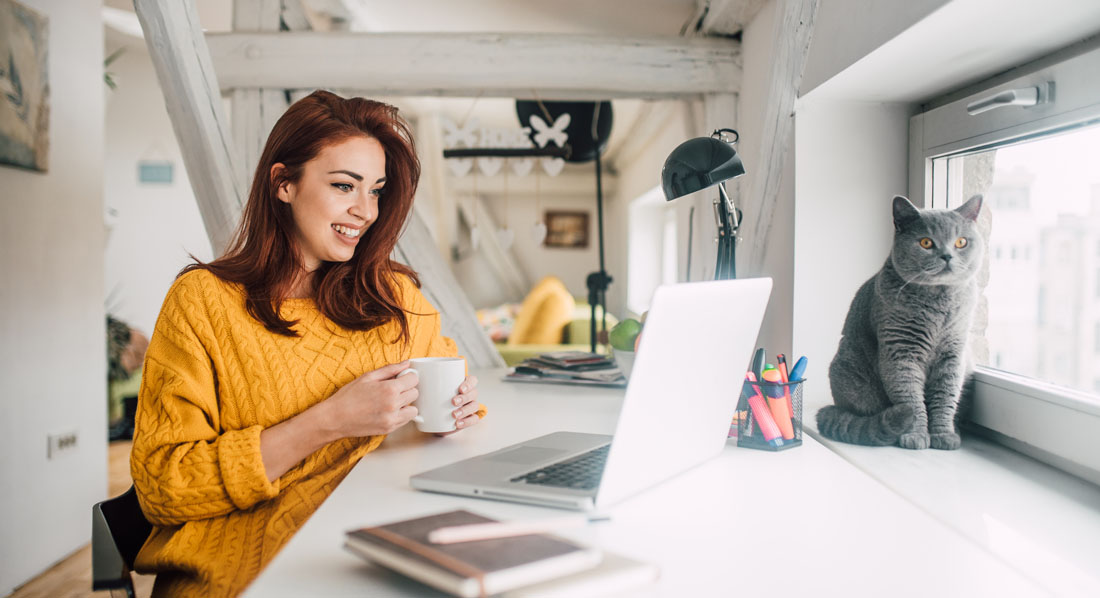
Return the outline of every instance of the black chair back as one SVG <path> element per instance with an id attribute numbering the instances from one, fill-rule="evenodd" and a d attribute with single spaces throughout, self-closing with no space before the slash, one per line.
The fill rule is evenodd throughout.
<path id="1" fill-rule="evenodd" d="M 128 598 L 134 596 L 131 572 L 135 558 L 152 531 L 152 526 L 143 515 L 133 485 L 129 490 L 117 497 L 95 504 L 92 510 L 92 547 L 93 591 L 108 590 L 122 590 Z"/>

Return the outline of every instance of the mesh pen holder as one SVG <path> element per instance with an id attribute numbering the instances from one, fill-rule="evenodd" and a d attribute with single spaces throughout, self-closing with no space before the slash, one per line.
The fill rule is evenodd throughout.
<path id="1" fill-rule="evenodd" d="M 803 379 L 786 383 L 756 382 L 745 381 L 735 417 L 737 424 L 737 446 L 770 451 L 778 451 L 802 445 Z M 789 428 L 783 420 L 789 406 Z"/>

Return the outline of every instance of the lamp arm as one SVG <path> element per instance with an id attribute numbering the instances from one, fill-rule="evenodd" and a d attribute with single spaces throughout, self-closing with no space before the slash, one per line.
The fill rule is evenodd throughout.
<path id="1" fill-rule="evenodd" d="M 726 190 L 724 182 L 719 184 L 719 197 L 714 200 L 715 211 L 719 221 L 718 254 L 715 279 L 736 279 L 735 249 L 736 243 L 736 234 L 740 224 L 740 212 L 735 207 Z"/>

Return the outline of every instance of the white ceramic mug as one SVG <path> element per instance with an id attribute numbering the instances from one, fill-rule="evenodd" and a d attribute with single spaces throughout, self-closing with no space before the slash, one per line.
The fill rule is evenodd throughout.
<path id="1" fill-rule="evenodd" d="M 456 430 L 453 412 L 457 407 L 450 401 L 459 393 L 458 388 L 466 378 L 466 368 L 464 359 L 459 357 L 429 357 L 410 359 L 410 368 L 397 375 L 399 376 L 415 372 L 418 377 L 418 399 L 412 404 L 417 408 L 419 413 L 413 420 L 421 431 L 431 433 L 441 433 Z"/>

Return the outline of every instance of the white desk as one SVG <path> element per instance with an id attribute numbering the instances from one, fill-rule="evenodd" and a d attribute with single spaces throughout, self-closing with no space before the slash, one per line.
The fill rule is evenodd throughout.
<path id="1" fill-rule="evenodd" d="M 611 521 L 565 531 L 561 535 L 660 565 L 662 577 L 656 586 L 631 596 L 699 597 L 722 596 L 1051 596 L 1041 571 L 1020 572 L 903 499 L 807 436 L 803 446 L 777 453 L 738 448 L 732 440 L 717 458 L 611 508 Z M 622 396 L 621 390 L 501 382 L 505 370 L 479 371 L 481 400 L 489 407 L 489 417 L 477 427 L 444 439 L 423 435 L 410 428 L 392 435 L 377 451 L 365 457 L 244 594 L 249 597 L 292 596 L 444 596 L 436 591 L 369 564 L 341 548 L 347 530 L 461 507 L 500 519 L 548 516 L 562 511 L 508 503 L 419 492 L 408 487 L 409 475 L 556 430 L 612 433 Z M 675 409 L 677 397 L 668 398 Z"/>

